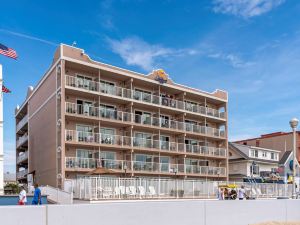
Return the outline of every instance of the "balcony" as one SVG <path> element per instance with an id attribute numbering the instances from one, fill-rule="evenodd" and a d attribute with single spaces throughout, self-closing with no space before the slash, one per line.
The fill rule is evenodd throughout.
<path id="1" fill-rule="evenodd" d="M 97 133 L 76 131 L 74 130 L 65 130 L 65 140 L 70 143 L 75 143 L 95 144 L 112 145 L 119 146 L 127 148 L 146 149 L 170 152 L 174 152 L 189 154 L 195 154 L 203 156 L 212 157 L 226 157 L 226 148 L 219 148 L 204 146 L 196 145 L 192 145 L 181 143 L 173 142 L 142 138 L 114 135 L 101 134 Z"/>
<path id="2" fill-rule="evenodd" d="M 196 125 L 189 123 L 185 123 L 185 131 L 188 132 L 194 133 L 198 133 L 210 136 L 216 137 L 225 138 L 225 130 L 223 130 L 206 126 Z"/>
<path id="3" fill-rule="evenodd" d="M 131 138 L 126 136 L 114 135 L 102 134 L 100 133 L 86 132 L 71 130 L 66 130 L 65 135 L 65 140 L 68 142 L 73 142 L 91 144 L 115 145 L 118 146 L 131 146 Z"/>
<path id="4" fill-rule="evenodd" d="M 189 123 L 173 120 L 145 115 L 132 114 L 127 112 L 120 111 L 108 109 L 98 108 L 100 107 L 86 106 L 86 107 L 80 104 L 66 102 L 66 113 L 69 114 L 83 116 L 98 118 L 127 122 L 143 125 L 163 128 L 167 129 L 171 129 L 179 131 L 184 132 L 184 131 L 193 133 L 207 135 L 215 137 L 225 138 L 225 131 L 215 128 L 197 125 L 194 125 Z"/>
<path id="5" fill-rule="evenodd" d="M 28 169 L 26 169 L 21 171 L 20 171 L 16 173 L 16 177 L 17 179 L 21 179 L 25 178 L 28 173 Z"/>
<path id="6" fill-rule="evenodd" d="M 28 159 L 28 151 L 27 151 L 23 153 L 18 156 L 17 157 L 17 161 L 16 159 L 17 164 L 22 163 L 20 162 L 24 162 L 23 161 Z"/>
<path id="7" fill-rule="evenodd" d="M 119 170 L 123 170 L 125 163 L 123 160 L 114 160 L 102 159 L 88 158 L 70 157 L 66 157 L 65 164 L 66 162 L 66 168 L 73 169 L 93 169 L 101 167 L 103 168 L 110 169 Z"/>
<path id="8" fill-rule="evenodd" d="M 131 113 L 114 110 L 110 109 L 106 109 L 98 107 L 91 106 L 79 104 L 74 103 L 66 102 L 66 113 L 68 114 L 72 114 L 81 116 L 94 117 L 112 120 L 114 120 L 126 122 L 131 122 L 132 120 L 131 116 L 132 117 Z"/>
<path id="9" fill-rule="evenodd" d="M 225 113 L 218 110 L 207 107 L 196 105 L 192 105 L 186 102 L 167 97 L 164 97 L 152 94 L 134 90 L 109 85 L 101 83 L 102 82 L 93 81 L 86 79 L 79 78 L 72 76 L 66 75 L 65 82 L 67 87 L 76 88 L 97 93 L 101 93 L 105 95 L 114 96 L 133 100 L 145 103 L 163 106 L 166 107 L 185 111 L 194 113 L 219 119 L 225 119 L 226 117 Z"/>
<path id="10" fill-rule="evenodd" d="M 18 148 L 19 147 L 28 141 L 28 136 L 26 132 L 23 136 L 19 137 L 17 141 L 16 142 L 16 147 Z"/>
<path id="11" fill-rule="evenodd" d="M 16 127 L 16 132 L 17 132 L 25 126 L 26 123 L 27 125 L 28 121 L 28 115 L 27 115 L 23 117 L 21 121 L 20 120 Z"/>
<path id="12" fill-rule="evenodd" d="M 124 165 L 127 165 L 127 170 L 132 172 L 155 173 L 163 173 L 171 175 L 175 175 L 174 171 L 179 174 L 191 174 L 195 175 L 216 176 L 226 176 L 226 168 L 224 167 L 197 166 L 192 165 L 180 164 L 160 163 L 154 162 L 134 161 L 116 160 L 102 159 L 86 158 L 70 157 L 66 157 L 65 161 L 65 165 L 67 169 L 88 169 L 103 168 L 115 170 L 119 170 L 120 173 L 124 173 Z"/>

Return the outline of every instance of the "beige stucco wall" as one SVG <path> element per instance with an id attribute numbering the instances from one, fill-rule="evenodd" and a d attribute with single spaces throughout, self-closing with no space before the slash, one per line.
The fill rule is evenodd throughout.
<path id="1" fill-rule="evenodd" d="M 55 69 L 50 75 L 35 93 L 31 97 L 28 104 L 29 106 L 29 152 L 30 156 L 29 163 L 29 173 L 35 172 L 35 181 L 42 185 L 49 184 L 47 185 L 56 186 L 56 95 L 51 95 L 55 92 L 56 82 Z"/>

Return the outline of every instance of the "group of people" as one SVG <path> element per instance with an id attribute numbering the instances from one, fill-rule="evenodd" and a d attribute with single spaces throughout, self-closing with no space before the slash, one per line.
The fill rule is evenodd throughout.
<path id="1" fill-rule="evenodd" d="M 34 193 L 32 201 L 32 205 L 40 205 L 42 204 L 41 197 L 41 191 L 37 183 L 34 186 L 35 190 L 34 188 Z M 21 190 L 19 194 L 18 206 L 19 205 L 26 205 L 27 203 L 27 194 L 25 189 L 24 186 L 20 186 Z"/>
<path id="2" fill-rule="evenodd" d="M 234 200 L 238 198 L 239 200 L 243 200 L 248 197 L 245 189 L 243 185 L 239 190 L 238 188 L 238 193 L 233 187 L 230 191 L 228 188 L 220 188 L 218 192 L 218 199 L 221 200 Z"/>

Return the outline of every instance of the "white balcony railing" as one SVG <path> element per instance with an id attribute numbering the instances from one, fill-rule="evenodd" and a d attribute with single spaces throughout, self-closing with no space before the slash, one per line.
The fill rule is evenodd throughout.
<path id="1" fill-rule="evenodd" d="M 120 87 L 110 85 L 96 81 L 92 81 L 88 79 L 84 79 L 73 76 L 66 75 L 65 80 L 66 86 L 71 87 L 77 88 L 89 91 L 100 92 L 107 95 L 114 96 L 131 99 L 138 101 L 159 105 L 171 108 L 183 110 L 200 114 L 223 119 L 225 118 L 225 112 L 220 111 L 216 109 L 211 108 L 198 105 L 191 104 L 187 102 L 182 101 L 167 97 L 164 97 L 152 94 Z"/>
<path id="2" fill-rule="evenodd" d="M 25 177 L 28 173 L 28 169 L 26 169 L 21 171 L 20 171 L 16 173 L 17 180 L 18 179 L 20 179 Z"/>
<path id="3" fill-rule="evenodd" d="M 202 134 L 211 136 L 216 137 L 225 137 L 225 131 L 215 128 L 205 126 L 195 125 L 190 123 L 184 122 L 168 119 L 156 117 L 153 117 L 149 115 L 143 115 L 133 114 L 126 112 L 109 109 L 107 109 L 91 106 L 79 104 L 74 103 L 66 102 L 66 113 L 71 114 L 81 115 L 91 117 L 97 117 L 119 121 L 128 122 L 132 122 L 136 124 L 144 125 L 176 130 Z"/>
<path id="4" fill-rule="evenodd" d="M 89 143 L 94 144 L 92 143 L 109 145 L 128 146 L 131 146 L 131 138 L 126 136 L 114 135 L 102 134 L 100 133 L 86 132 L 71 130 L 66 130 L 65 136 L 65 140 L 71 142 L 76 142 Z"/>
<path id="5" fill-rule="evenodd" d="M 97 144 L 124 146 L 136 148 L 142 148 L 158 150 L 165 151 L 176 152 L 191 153 L 205 156 L 222 157 L 226 157 L 226 148 L 207 147 L 209 146 L 192 145 L 181 143 L 165 141 L 157 140 L 150 138 L 148 139 L 144 138 L 115 135 L 102 134 L 90 132 L 86 132 L 71 130 L 65 130 L 65 139 L 67 142 L 71 142 Z"/>
<path id="6" fill-rule="evenodd" d="M 18 138 L 16 142 L 16 146 L 18 147 L 25 143 L 28 139 L 28 136 L 26 132 L 24 135 Z"/>
<path id="7" fill-rule="evenodd" d="M 17 161 L 16 159 L 17 163 L 19 163 L 27 159 L 28 159 L 28 151 L 25 152 L 17 156 Z"/>
<path id="8" fill-rule="evenodd" d="M 28 115 L 27 115 L 23 117 L 21 121 L 20 120 L 16 127 L 16 131 L 19 131 L 27 122 L 28 124 Z"/>
<path id="9" fill-rule="evenodd" d="M 150 172 L 167 173 L 174 176 L 176 170 L 176 173 L 183 173 L 199 175 L 224 176 L 226 176 L 226 167 L 197 166 L 184 164 L 180 164 L 160 163 L 156 162 L 134 161 L 117 160 L 103 159 L 87 158 L 71 157 L 66 157 L 65 164 L 66 168 L 73 169 L 77 169 L 79 168 L 84 169 L 88 169 L 103 168 L 110 169 L 119 170 L 123 172 L 125 164 L 127 166 L 127 170 L 130 171 L 132 170 L 136 172 L 140 171 L 141 172 Z"/>

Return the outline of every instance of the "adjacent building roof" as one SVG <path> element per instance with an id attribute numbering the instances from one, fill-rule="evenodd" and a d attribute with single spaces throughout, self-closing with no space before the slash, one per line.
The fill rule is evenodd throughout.
<path id="1" fill-rule="evenodd" d="M 285 165 L 287 161 L 290 157 L 290 156 L 292 153 L 292 151 L 286 151 L 281 158 L 279 162 L 280 165 Z"/>
<path id="2" fill-rule="evenodd" d="M 246 153 L 247 152 L 249 152 L 249 150 L 253 149 L 268 150 L 274 152 L 278 152 L 277 150 L 262 148 L 245 145 L 229 142 L 229 149 L 230 149 L 234 151 L 241 156 L 241 159 L 247 160 L 253 160 L 268 163 L 278 163 L 277 161 L 269 160 L 258 158 L 249 157 Z M 231 161 L 235 161 L 240 160 L 240 159 L 228 159 Z"/>

